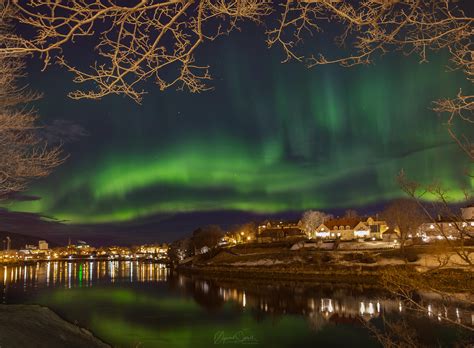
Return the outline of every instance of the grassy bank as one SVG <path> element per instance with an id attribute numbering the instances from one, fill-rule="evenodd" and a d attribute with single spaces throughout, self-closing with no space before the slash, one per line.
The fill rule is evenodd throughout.
<path id="1" fill-rule="evenodd" d="M 242 245 L 231 248 L 220 249 L 195 257 L 192 262 L 179 266 L 179 271 L 183 273 L 229 280 L 236 279 L 252 280 L 257 279 L 263 280 L 298 281 L 317 283 L 338 283 L 378 285 L 382 274 L 388 270 L 397 272 L 402 271 L 419 275 L 422 271 L 430 270 L 430 277 L 437 277 L 445 279 L 449 282 L 462 282 L 473 283 L 472 274 L 456 266 L 456 255 L 452 255 L 452 263 L 440 271 L 435 269 L 439 266 L 436 249 L 424 246 L 408 248 L 402 252 L 398 250 L 370 250 L 366 251 L 358 250 L 351 251 L 313 250 L 304 249 L 292 250 L 290 244 L 255 244 L 251 245 Z"/>
<path id="2" fill-rule="evenodd" d="M 243 280 L 294 281 L 316 283 L 339 283 L 366 284 L 377 285 L 379 277 L 374 270 L 367 271 L 351 269 L 338 269 L 334 268 L 326 270 L 308 270 L 295 267 L 291 268 L 271 267 L 272 268 L 250 267 L 234 267 L 230 268 L 226 266 L 185 266 L 179 268 L 179 272 L 185 274 L 202 276 L 208 278 L 215 278 L 225 280 L 233 280 L 238 279 Z"/>

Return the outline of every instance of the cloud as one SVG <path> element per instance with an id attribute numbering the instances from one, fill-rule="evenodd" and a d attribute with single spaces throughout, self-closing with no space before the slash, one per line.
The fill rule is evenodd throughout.
<path id="1" fill-rule="evenodd" d="M 10 201 L 20 202 L 31 201 L 37 201 L 42 199 L 42 197 L 34 195 L 23 194 L 21 193 L 15 192 L 17 193 L 13 193 L 7 197 L 7 200 Z"/>
<path id="2" fill-rule="evenodd" d="M 65 120 L 57 119 L 50 124 L 45 126 L 39 130 L 40 137 L 42 138 L 50 144 L 67 143 L 71 143 L 79 140 L 79 138 L 89 136 L 89 134 L 86 129 L 82 126 L 78 124 L 71 121 Z"/>

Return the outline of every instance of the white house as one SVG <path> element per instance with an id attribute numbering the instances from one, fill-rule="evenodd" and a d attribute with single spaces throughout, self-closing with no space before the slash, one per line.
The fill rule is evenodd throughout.
<path id="1" fill-rule="evenodd" d="M 384 221 L 379 221 L 369 217 L 366 221 L 359 218 L 338 218 L 327 221 L 316 228 L 312 236 L 313 238 L 334 239 L 339 238 L 342 240 L 348 240 L 372 238 L 378 239 L 382 239 L 382 233 L 388 229 Z"/>
<path id="2" fill-rule="evenodd" d="M 424 241 L 428 242 L 432 240 L 452 239 L 465 238 L 469 236 L 473 236 L 474 232 L 474 221 L 454 221 L 447 219 L 441 219 L 435 222 L 423 223 L 419 228 L 417 234 L 422 237 Z"/>

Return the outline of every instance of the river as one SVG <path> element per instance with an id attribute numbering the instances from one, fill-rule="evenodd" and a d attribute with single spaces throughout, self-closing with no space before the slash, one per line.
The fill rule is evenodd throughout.
<path id="1" fill-rule="evenodd" d="M 244 345 L 267 347 L 376 347 L 380 345 L 367 327 L 383 328 L 382 314 L 390 320 L 403 319 L 421 342 L 429 346 L 450 346 L 459 341 L 467 342 L 472 339 L 467 332 L 447 324 L 447 319 L 469 326 L 473 325 L 474 309 L 455 304 L 445 307 L 436 302 L 425 301 L 427 312 L 415 313 L 407 310 L 403 302 L 382 290 L 357 286 L 287 282 L 268 282 L 228 280 L 223 281 L 189 277 L 173 272 L 163 264 L 132 261 L 41 262 L 29 265 L 1 267 L 2 301 L 6 304 L 22 303 L 48 306 L 65 319 L 88 329 L 104 341 L 118 347 L 240 347 Z"/>

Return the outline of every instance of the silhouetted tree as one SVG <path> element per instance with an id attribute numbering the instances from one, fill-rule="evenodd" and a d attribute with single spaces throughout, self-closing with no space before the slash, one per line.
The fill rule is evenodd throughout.
<path id="1" fill-rule="evenodd" d="M 224 236 L 224 233 L 220 227 L 216 225 L 210 225 L 203 227 L 199 228 L 193 232 L 192 240 L 194 247 L 198 250 L 206 246 L 210 248 L 215 247 Z"/>
<path id="2" fill-rule="evenodd" d="M 303 213 L 302 217 L 299 223 L 301 229 L 305 232 L 308 237 L 311 237 L 315 229 L 320 225 L 326 221 L 331 219 L 332 215 L 324 213 L 325 212 L 317 211 L 310 210 Z"/>
<path id="3" fill-rule="evenodd" d="M 400 247 L 403 253 L 408 235 L 414 235 L 421 224 L 427 220 L 427 219 L 417 202 L 410 199 L 397 199 L 390 204 L 381 214 L 381 218 L 386 221 L 388 226 L 398 231 L 399 233 Z"/>
<path id="4" fill-rule="evenodd" d="M 168 255 L 171 261 L 178 261 L 182 260 L 187 257 L 192 256 L 194 252 L 193 244 L 191 238 L 185 238 L 177 240 L 171 243 L 168 250 Z"/>

